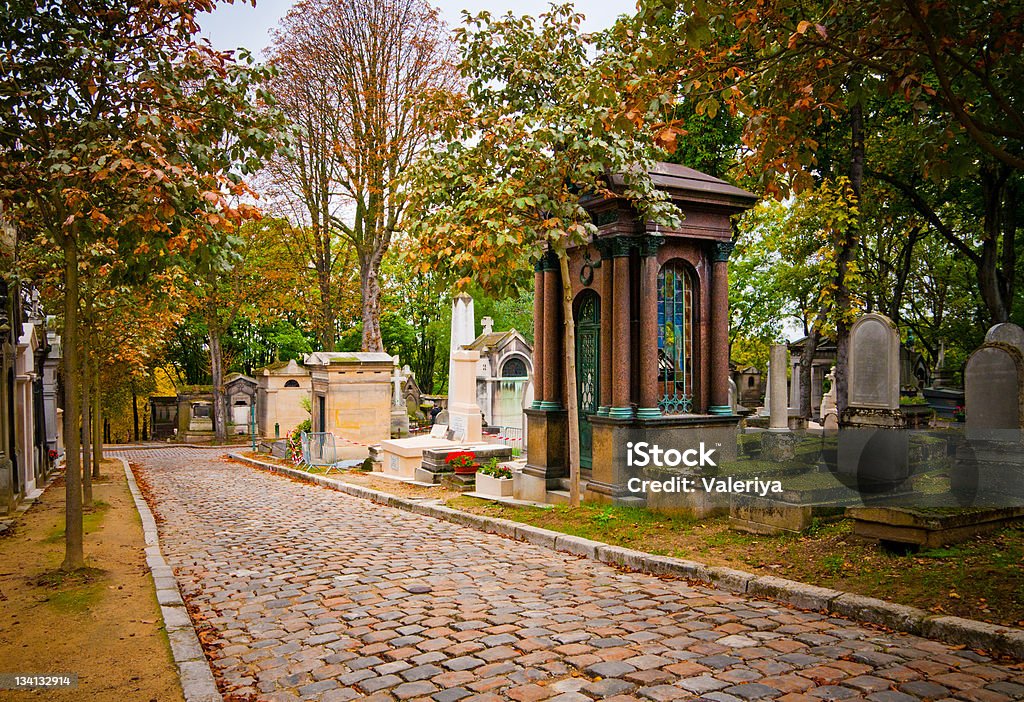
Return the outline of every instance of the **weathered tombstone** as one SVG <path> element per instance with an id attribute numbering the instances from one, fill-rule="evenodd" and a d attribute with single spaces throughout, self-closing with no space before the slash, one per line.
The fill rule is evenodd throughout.
<path id="1" fill-rule="evenodd" d="M 988 342 L 979 348 L 969 357 L 965 372 L 965 390 L 967 435 L 969 439 L 1016 442 L 1024 423 L 1024 408 L 1022 404 L 1024 369 L 1024 352 L 1007 342 Z"/>
<path id="2" fill-rule="evenodd" d="M 476 365 L 480 358 L 479 350 L 456 350 L 451 353 L 452 376 L 450 378 L 450 388 L 448 409 L 449 415 L 448 423 L 455 440 L 471 443 L 482 441 L 482 415 L 476 400 Z"/>
<path id="3" fill-rule="evenodd" d="M 856 321 L 850 332 L 848 399 L 849 407 L 886 410 L 898 410 L 900 385 L 900 357 L 899 334 L 893 322 L 883 315 L 869 312 Z"/>
<path id="4" fill-rule="evenodd" d="M 956 469 L 952 477 L 952 490 L 960 503 L 996 506 L 1018 506 L 1024 504 L 1024 353 L 1012 344 L 1004 341 L 986 342 L 970 356 L 965 369 L 966 441 L 957 452 Z M 1013 329 L 1007 335 L 1005 329 L 996 337 L 1013 338 Z"/>
<path id="5" fill-rule="evenodd" d="M 855 322 L 850 331 L 847 387 L 848 405 L 841 416 L 838 449 L 838 473 L 854 481 L 861 494 L 889 492 L 902 485 L 910 477 L 909 460 L 909 437 L 905 431 L 906 421 L 899 409 L 900 397 L 900 346 L 898 329 L 891 320 L 881 314 L 867 313 Z"/>
<path id="6" fill-rule="evenodd" d="M 770 376 L 769 388 L 770 400 L 770 417 L 769 430 L 777 432 L 788 431 L 788 414 L 787 381 L 785 370 L 788 365 L 787 360 L 788 350 L 786 344 L 773 344 L 770 348 L 770 356 L 771 368 L 776 370 Z"/>
<path id="7" fill-rule="evenodd" d="M 991 327 L 986 334 L 985 339 L 985 343 L 1005 343 L 1014 347 L 1024 355 L 1024 329 L 1017 325 L 1012 323 L 1000 323 Z"/>

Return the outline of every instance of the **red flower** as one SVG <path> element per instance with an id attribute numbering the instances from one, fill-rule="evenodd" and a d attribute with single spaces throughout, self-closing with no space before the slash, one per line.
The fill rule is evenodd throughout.
<path id="1" fill-rule="evenodd" d="M 449 454 L 446 459 L 446 463 L 458 474 L 468 474 L 475 473 L 478 466 L 476 459 L 476 455 L 470 451 L 463 451 Z"/>

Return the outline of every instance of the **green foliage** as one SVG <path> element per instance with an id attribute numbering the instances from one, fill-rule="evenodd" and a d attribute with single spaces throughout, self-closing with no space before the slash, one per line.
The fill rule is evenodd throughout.
<path id="1" fill-rule="evenodd" d="M 596 229 L 579 202 L 581 193 L 606 193 L 608 172 L 624 174 L 624 190 L 644 217 L 665 223 L 677 221 L 679 213 L 653 185 L 644 167 L 653 161 L 662 132 L 647 128 L 650 122 L 662 122 L 661 103 L 656 100 L 632 119 L 612 117 L 620 104 L 619 85 L 609 78 L 625 78 L 626 67 L 617 63 L 618 56 L 590 58 L 588 40 L 580 31 L 580 18 L 569 5 L 554 6 L 539 18 L 507 16 L 496 18 L 486 12 L 466 17 L 466 25 L 455 32 L 461 59 L 458 68 L 466 93 L 436 92 L 423 96 L 424 109 L 435 116 L 438 129 L 431 147 L 408 175 L 408 191 L 412 193 L 413 229 L 420 247 L 415 260 L 424 269 L 442 269 L 461 287 L 473 281 L 497 295 L 517 288 L 529 272 L 528 264 L 541 256 L 546 245 L 559 252 L 592 236 Z"/>
<path id="2" fill-rule="evenodd" d="M 512 470 L 508 467 L 499 465 L 497 457 L 492 457 L 478 469 L 477 473 L 500 479 L 510 479 L 513 477 Z"/>

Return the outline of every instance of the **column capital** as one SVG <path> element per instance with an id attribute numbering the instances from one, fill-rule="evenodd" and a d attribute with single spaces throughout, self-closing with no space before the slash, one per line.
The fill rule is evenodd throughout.
<path id="1" fill-rule="evenodd" d="M 613 254 L 612 252 L 613 248 L 613 239 L 609 238 L 595 238 L 593 243 L 600 255 L 600 260 L 607 260 L 612 258 Z"/>
<path id="2" fill-rule="evenodd" d="M 611 252 L 612 257 L 624 257 L 629 256 L 631 250 L 635 244 L 635 240 L 631 237 L 621 237 L 613 237 L 610 241 L 612 249 Z"/>
<path id="3" fill-rule="evenodd" d="M 638 242 L 641 256 L 646 257 L 650 257 L 656 255 L 659 248 L 665 241 L 665 236 L 658 234 L 645 234 Z"/>
<path id="4" fill-rule="evenodd" d="M 535 270 L 546 272 L 555 271 L 559 271 L 560 269 L 557 255 L 553 251 L 547 250 L 535 265 Z"/>
<path id="5" fill-rule="evenodd" d="M 730 256 L 735 247 L 735 242 L 731 241 L 716 241 L 713 245 L 713 260 L 716 262 L 727 262 Z"/>

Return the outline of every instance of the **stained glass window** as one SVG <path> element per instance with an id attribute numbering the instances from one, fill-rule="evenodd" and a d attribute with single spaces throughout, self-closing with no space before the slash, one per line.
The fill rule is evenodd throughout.
<path id="1" fill-rule="evenodd" d="M 693 411 L 694 343 L 694 279 L 690 268 L 682 261 L 671 261 L 663 266 L 658 276 L 658 329 L 659 384 L 663 393 L 659 405 L 663 414 L 683 414 Z"/>
<path id="2" fill-rule="evenodd" d="M 513 357 L 506 361 L 502 368 L 501 377 L 511 378 L 528 377 L 526 366 L 523 360 L 517 357 Z"/>

